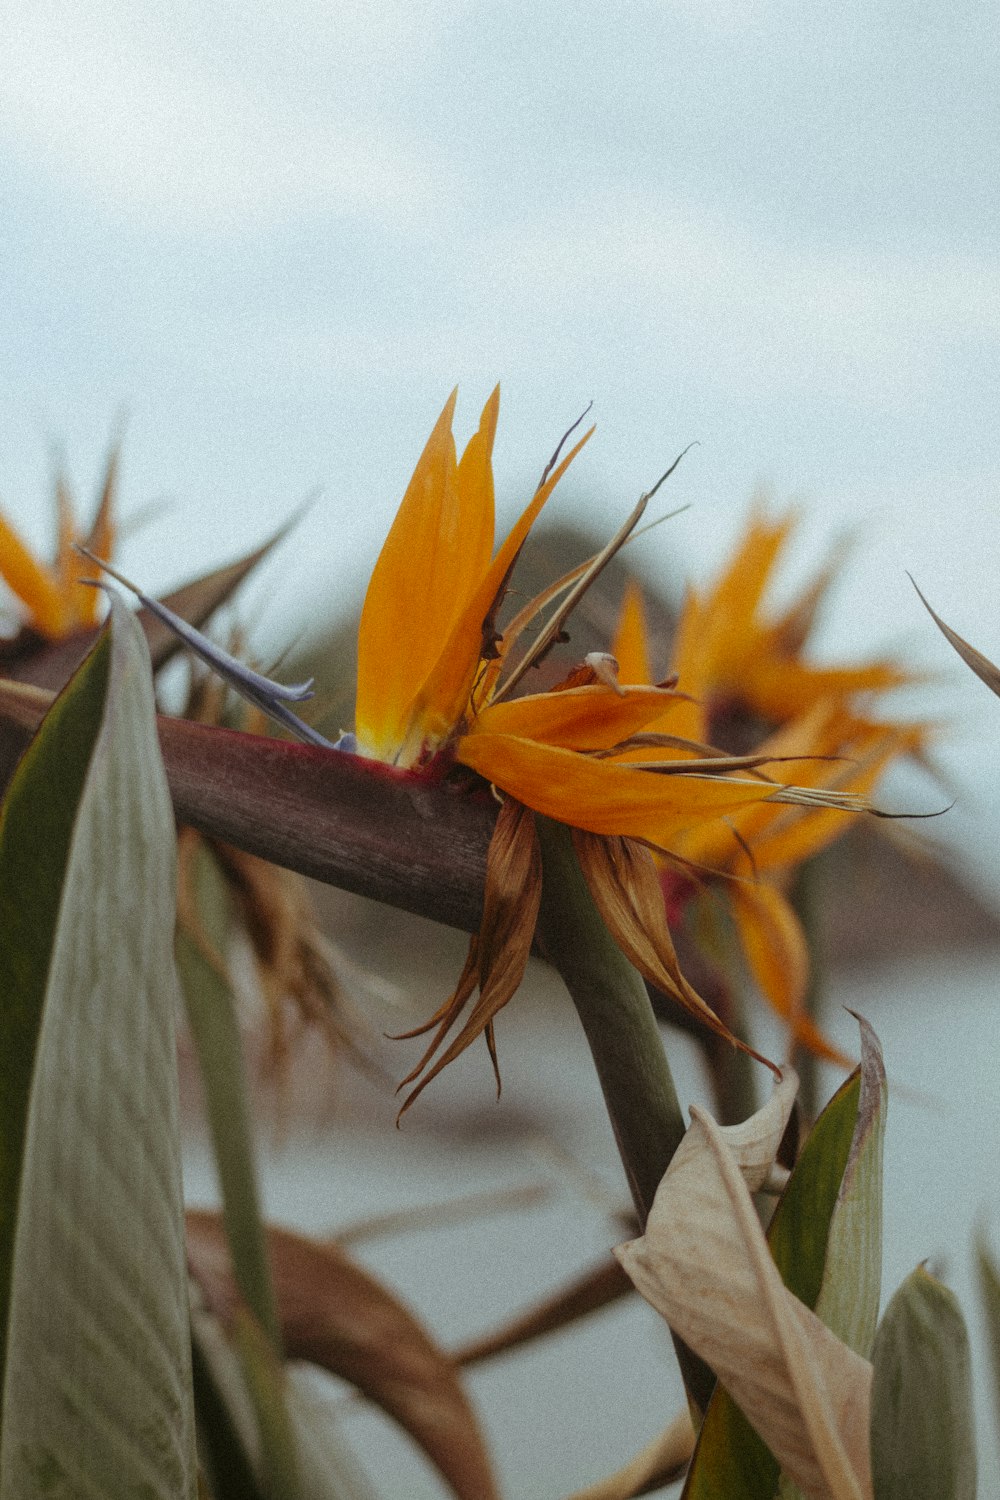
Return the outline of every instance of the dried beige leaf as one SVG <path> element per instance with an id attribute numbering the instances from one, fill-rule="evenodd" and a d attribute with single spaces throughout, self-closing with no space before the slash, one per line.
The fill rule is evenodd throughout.
<path id="1" fill-rule="evenodd" d="M 840 1342 L 784 1285 L 769 1252 L 749 1191 L 766 1178 L 795 1094 L 794 1077 L 787 1073 L 767 1106 L 742 1125 L 724 1129 L 702 1111 L 692 1108 L 692 1124 L 659 1188 L 644 1236 L 615 1252 L 641 1293 L 665 1318 L 673 1330 L 709 1364 L 789 1475 L 812 1500 L 872 1500 L 868 1444 L 871 1365 Z"/>

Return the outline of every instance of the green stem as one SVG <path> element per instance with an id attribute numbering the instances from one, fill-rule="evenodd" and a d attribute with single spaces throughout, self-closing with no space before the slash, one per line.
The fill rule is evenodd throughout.
<path id="1" fill-rule="evenodd" d="M 577 861 L 568 827 L 538 816 L 537 823 L 543 861 L 543 889 L 539 931 L 545 952 L 564 979 L 587 1036 L 635 1207 L 644 1228 L 657 1188 L 686 1128 L 649 996 L 641 977 L 616 946 L 598 912 Z"/>
<path id="2" fill-rule="evenodd" d="M 656 1190 L 684 1134 L 684 1121 L 651 1002 L 641 977 L 614 943 L 593 901 L 579 866 L 568 827 L 538 816 L 537 823 L 543 863 L 543 889 L 538 933 L 545 953 L 559 971 L 577 1011 L 589 1044 L 613 1131 L 641 1226 L 644 1230 Z M 674 1345 L 690 1400 L 703 1412 L 715 1381 L 711 1371 L 677 1338 Z"/>
<path id="3" fill-rule="evenodd" d="M 708 893 L 696 903 L 691 915 L 693 934 L 698 948 L 710 961 L 713 969 L 712 988 L 703 987 L 700 991 L 733 1034 L 745 1042 L 750 1039 L 739 975 L 739 965 L 732 926 L 724 918 L 712 893 Z M 750 1055 L 715 1033 L 702 1028 L 700 1036 L 711 1078 L 714 1103 L 719 1123 L 725 1125 L 740 1123 L 754 1115 L 759 1105 L 754 1069 L 756 1065 Z"/>
<path id="4" fill-rule="evenodd" d="M 806 1014 L 821 1028 L 828 990 L 822 918 L 823 906 L 822 897 L 825 864 L 821 855 L 815 855 L 800 866 L 791 891 L 791 902 L 805 934 L 809 957 L 809 976 L 803 1007 Z M 796 1049 L 792 1060 L 798 1074 L 800 1083 L 798 1099 L 805 1118 L 810 1123 L 816 1119 L 820 1110 L 819 1063 L 815 1055 L 805 1047 Z"/>

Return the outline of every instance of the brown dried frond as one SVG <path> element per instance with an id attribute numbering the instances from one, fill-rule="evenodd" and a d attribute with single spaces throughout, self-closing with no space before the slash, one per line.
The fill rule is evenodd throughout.
<path id="1" fill-rule="evenodd" d="M 579 863 L 598 910 L 617 945 L 643 977 L 656 988 L 664 992 L 717 1033 L 777 1072 L 773 1064 L 735 1037 L 689 983 L 681 971 L 665 915 L 663 894 L 655 862 L 649 850 L 634 839 L 597 835 L 574 828 L 573 839 Z"/>
<path id="2" fill-rule="evenodd" d="M 511 797 L 502 804 L 488 851 L 482 924 L 478 935 L 472 939 L 467 960 L 455 992 L 425 1025 L 410 1036 L 438 1025 L 434 1038 L 415 1068 L 402 1081 L 400 1089 L 420 1077 L 400 1109 L 400 1118 L 426 1086 L 450 1062 L 463 1052 L 480 1033 L 485 1033 L 500 1092 L 500 1081 L 493 1036 L 493 1020 L 521 984 L 533 941 L 541 897 L 541 857 L 533 813 Z M 478 984 L 479 996 L 457 1035 L 435 1061 L 430 1064 Z"/>
<path id="3" fill-rule="evenodd" d="M 291 1004 L 305 1027 L 320 1030 L 334 1051 L 350 1051 L 358 1061 L 361 1057 L 357 1036 L 358 1023 L 337 972 L 335 950 L 318 927 L 307 884 L 300 875 L 223 843 L 213 840 L 211 846 L 235 898 L 249 942 L 268 1019 L 271 1063 L 279 1072 L 286 1063 L 289 1043 L 287 1008 Z"/>

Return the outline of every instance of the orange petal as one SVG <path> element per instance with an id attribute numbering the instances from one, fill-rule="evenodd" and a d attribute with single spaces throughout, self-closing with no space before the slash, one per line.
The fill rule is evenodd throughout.
<path id="1" fill-rule="evenodd" d="M 454 575 L 461 579 L 463 550 L 455 447 L 451 429 L 457 390 L 450 395 L 421 455 L 371 576 L 362 611 L 359 629 L 356 723 L 358 738 L 365 750 L 378 758 L 393 760 L 405 738 L 415 693 L 440 652 L 456 607 Z"/>
<path id="2" fill-rule="evenodd" d="M 535 810 L 569 825 L 598 833 L 627 835 L 667 847 L 681 830 L 727 814 L 776 792 L 773 784 L 714 777 L 661 776 L 653 772 L 633 770 L 612 760 L 595 760 L 568 750 L 509 735 L 472 732 L 457 742 L 457 759 Z"/>
<path id="3" fill-rule="evenodd" d="M 43 565 L 38 562 L 12 526 L 0 515 L 0 575 L 29 611 L 30 624 L 43 635 L 56 639 L 66 634 L 71 626 L 66 603 L 56 580 Z"/>
<path id="4" fill-rule="evenodd" d="M 847 831 L 857 814 L 830 809 L 786 808 L 753 826 L 744 823 L 744 814 L 734 816 L 734 825 L 751 845 L 758 870 L 788 869 L 820 851 Z M 892 733 L 880 735 L 866 746 L 856 745 L 851 749 L 858 761 L 834 769 L 835 774 L 827 776 L 824 784 L 839 791 L 864 795 L 872 791 L 887 765 L 907 749 L 907 739 Z"/>
<path id="5" fill-rule="evenodd" d="M 910 682 L 912 676 L 889 662 L 877 661 L 850 668 L 818 668 L 786 657 L 762 638 L 758 657 L 745 681 L 745 696 L 748 703 L 765 718 L 781 722 L 807 711 L 823 698 L 838 699 L 843 703 L 860 694 L 885 692 Z"/>
<path id="6" fill-rule="evenodd" d="M 447 642 L 414 707 L 414 717 L 430 736 L 442 739 L 456 727 L 465 713 L 484 645 L 484 635 L 521 549 L 532 525 L 560 479 L 593 432 L 591 428 L 542 484 L 493 559 L 474 592 L 457 618 Z"/>
<path id="7" fill-rule="evenodd" d="M 752 512 L 744 537 L 732 559 L 711 591 L 710 602 L 712 617 L 718 621 L 719 636 L 729 634 L 734 624 L 751 620 L 758 610 L 780 552 L 795 525 L 796 517 L 790 512 L 776 521 L 770 521 L 758 504 Z"/>
<path id="8" fill-rule="evenodd" d="M 379 758 L 410 764 L 418 758 L 426 741 L 442 740 L 455 724 L 423 713 L 421 707 L 426 680 L 439 660 L 457 618 L 463 614 L 489 566 L 493 543 L 494 515 L 492 452 L 499 407 L 499 386 L 484 406 L 478 428 L 457 465 L 451 429 L 455 392 L 445 406 L 414 473 L 370 581 L 359 632 L 359 669 L 356 726 L 363 749 Z M 478 663 L 478 640 L 462 667 L 470 685 Z"/>
<path id="9" fill-rule="evenodd" d="M 654 687 L 628 687 L 619 694 L 601 683 L 500 701 L 482 709 L 476 720 L 476 732 L 513 735 L 580 751 L 610 748 L 664 715 L 677 700 L 672 692 Z"/>
<path id="10" fill-rule="evenodd" d="M 709 643 L 708 628 L 702 604 L 696 592 L 690 587 L 686 592 L 676 633 L 671 658 L 671 671 L 677 675 L 678 685 L 691 699 L 679 712 L 677 732 L 690 739 L 704 741 L 709 734 L 707 700 L 713 688 L 712 666 L 705 648 Z"/>
<path id="11" fill-rule="evenodd" d="M 454 577 L 452 621 L 457 615 L 461 605 L 472 593 L 490 563 L 494 538 L 494 488 L 492 459 L 499 409 L 500 389 L 497 385 L 484 407 L 477 432 L 470 438 L 459 464 L 456 478 L 459 501 L 460 552 L 463 577 Z"/>
<path id="12" fill-rule="evenodd" d="M 764 997 L 778 1015 L 787 1022 L 794 1040 L 817 1056 L 847 1067 L 854 1067 L 853 1061 L 828 1041 L 803 1008 L 809 976 L 809 954 L 804 932 L 797 916 L 782 892 L 770 883 L 729 882 L 727 892 L 742 947 L 752 974 Z"/>
<path id="13" fill-rule="evenodd" d="M 68 483 L 63 475 L 59 474 L 56 479 L 55 494 L 57 517 L 57 544 L 54 571 L 58 578 L 61 589 L 68 595 L 77 578 L 76 565 L 78 558 L 72 547 L 79 538 Z"/>
<path id="14" fill-rule="evenodd" d="M 758 506 L 752 514 L 743 539 L 713 588 L 702 598 L 689 589 L 677 633 L 671 667 L 678 674 L 680 687 L 695 698 L 704 700 L 723 691 L 732 691 L 752 701 L 751 684 L 760 657 L 759 640 L 762 628 L 756 615 L 778 555 L 795 521 L 791 514 L 777 522 L 769 522 Z M 698 727 L 690 710 L 689 738 L 704 738 L 707 731 L 703 721 Z"/>
<path id="15" fill-rule="evenodd" d="M 869 724 L 854 718 L 835 703 L 824 702 L 768 738 L 759 749 L 772 756 L 814 756 L 795 763 L 795 781 L 801 785 L 864 795 L 871 792 L 888 762 L 920 744 L 920 726 Z M 856 814 L 836 809 L 811 809 L 770 802 L 748 807 L 734 814 L 727 825 L 704 825 L 681 836 L 676 851 L 691 860 L 718 868 L 747 868 L 746 848 L 750 849 L 755 872 L 785 868 L 818 851 L 845 832 Z"/>
<path id="16" fill-rule="evenodd" d="M 641 591 L 636 583 L 630 582 L 627 587 L 617 628 L 613 640 L 611 650 L 619 664 L 619 678 L 623 683 L 644 684 L 653 682 L 648 649 L 648 635 Z"/>

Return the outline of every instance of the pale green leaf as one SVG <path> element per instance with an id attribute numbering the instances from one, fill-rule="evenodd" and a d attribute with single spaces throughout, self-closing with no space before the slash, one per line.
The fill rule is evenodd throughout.
<path id="1" fill-rule="evenodd" d="M 823 1322 L 856 1353 L 870 1357 L 878 1320 L 881 1293 L 883 1152 L 887 1093 L 886 1077 L 879 1043 L 869 1023 L 858 1016 L 861 1033 L 861 1085 L 858 1112 L 848 1160 L 830 1222 L 821 1290 L 814 1309 Z"/>
<path id="2" fill-rule="evenodd" d="M 231 900 L 221 872 L 206 846 L 195 847 L 190 876 L 194 900 L 194 919 L 200 924 L 204 947 L 182 930 L 178 934 L 176 951 L 188 1019 L 198 1059 L 217 1173 L 221 1190 L 226 1231 L 235 1276 L 245 1302 L 280 1353 L 281 1341 L 269 1268 L 255 1169 L 253 1135 L 240 1032 L 225 964 L 231 925 Z"/>
<path id="3" fill-rule="evenodd" d="M 984 1229 L 980 1228 L 976 1236 L 975 1251 L 979 1289 L 986 1315 L 986 1333 L 990 1359 L 994 1405 L 997 1427 L 1000 1431 L 1000 1271 L 990 1249 Z"/>
<path id="4" fill-rule="evenodd" d="M 955 1295 L 920 1266 L 903 1283 L 889 1303 L 877 1333 L 873 1351 L 874 1374 L 871 1402 L 871 1458 L 875 1500 L 974 1500 L 976 1493 L 976 1463 L 970 1354 L 965 1324 Z"/>
<path id="5" fill-rule="evenodd" d="M 177 1500 L 195 1495 L 194 1429 L 178 1136 L 174 1029 L 179 998 L 172 954 L 175 890 L 174 823 L 156 736 L 148 652 L 138 624 L 116 601 L 110 644 L 105 636 L 49 715 L 12 782 L 0 832 L 0 913 L 3 923 L 3 1039 L 15 1042 L 3 1099 L 4 1130 L 21 1111 L 4 1163 L 2 1190 L 6 1355 L 0 1442 L 0 1500 L 31 1500 L 38 1495 Z"/>
<path id="6" fill-rule="evenodd" d="M 860 1094 L 850 1151 L 829 1224 L 822 1282 L 814 1310 L 828 1328 L 857 1353 L 869 1358 L 876 1331 L 881 1291 L 882 1239 L 882 1170 L 887 1086 L 879 1042 L 868 1022 L 857 1016 L 861 1030 Z M 783 1475 L 779 1489 L 780 1500 L 801 1500 L 802 1491 Z"/>

